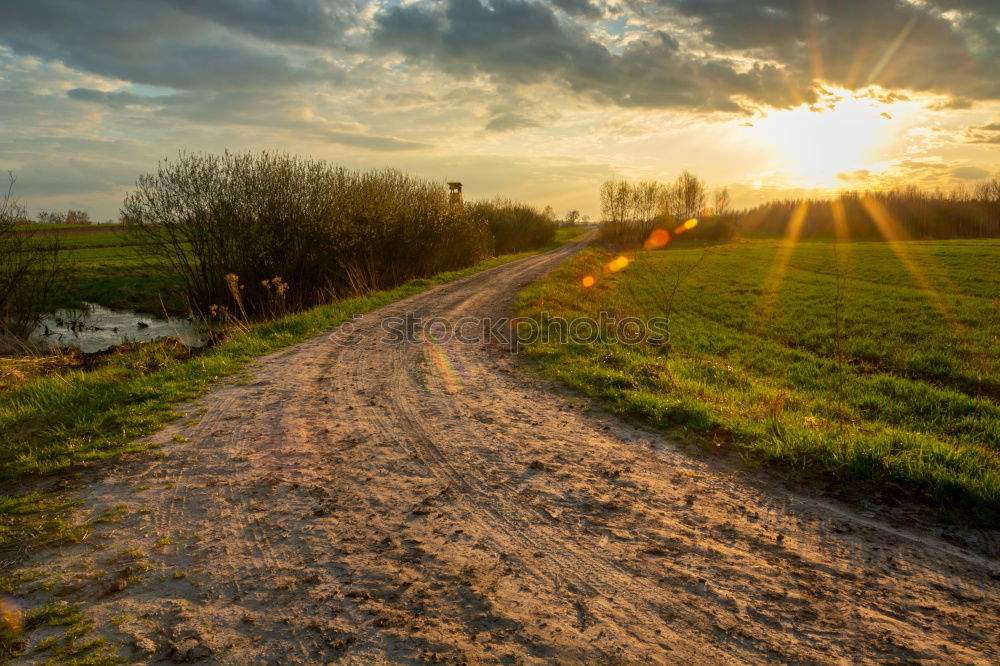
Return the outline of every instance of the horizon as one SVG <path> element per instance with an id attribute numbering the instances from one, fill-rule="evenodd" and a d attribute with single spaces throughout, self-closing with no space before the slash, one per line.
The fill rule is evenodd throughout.
<path id="1" fill-rule="evenodd" d="M 8 121 L 0 131 L 0 169 L 14 171 L 19 195 L 33 215 L 42 210 L 84 209 L 96 220 L 114 218 L 137 177 L 180 152 L 271 150 L 324 160 L 353 169 L 392 167 L 433 181 L 462 180 L 469 200 L 503 195 L 564 214 L 571 208 L 598 219 L 598 185 L 607 179 L 673 179 L 686 168 L 714 187 L 729 187 L 734 208 L 751 207 L 774 199 L 833 196 L 840 190 L 884 189 L 912 184 L 928 189 L 973 186 L 1000 171 L 1000 7 L 968 0 L 813 3 L 787 0 L 733 5 L 698 0 L 626 1 L 423 0 L 416 2 L 229 2 L 206 4 L 169 0 L 122 4 L 108 0 L 79 6 L 47 0 L 8 8 L 0 32 L 0 102 Z"/>

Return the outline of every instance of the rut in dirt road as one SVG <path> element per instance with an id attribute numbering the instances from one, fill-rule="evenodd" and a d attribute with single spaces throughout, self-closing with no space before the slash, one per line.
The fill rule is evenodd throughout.
<path id="1" fill-rule="evenodd" d="M 996 560 L 920 530 L 795 493 L 763 474 L 741 471 L 727 462 L 694 459 L 660 434 L 632 426 L 544 383 L 503 346 L 445 341 L 391 345 L 380 324 L 387 317 L 497 318 L 507 315 L 515 291 L 550 270 L 577 248 L 576 244 L 496 268 L 380 309 L 355 322 L 350 336 L 326 334 L 257 362 L 247 380 L 221 385 L 188 411 L 206 410 L 197 423 L 177 422 L 156 436 L 167 456 L 142 455 L 126 462 L 81 493 L 86 512 L 95 516 L 120 503 L 129 507 L 122 522 L 99 526 L 85 544 L 39 555 L 26 566 L 60 570 L 67 600 L 83 602 L 99 631 L 129 659 L 151 661 L 209 660 L 216 663 L 415 662 L 591 663 L 870 662 L 927 660 L 952 663 L 997 663 L 1000 616 Z M 127 566 L 109 554 L 139 548 L 150 568 L 124 589 L 114 584 Z"/>

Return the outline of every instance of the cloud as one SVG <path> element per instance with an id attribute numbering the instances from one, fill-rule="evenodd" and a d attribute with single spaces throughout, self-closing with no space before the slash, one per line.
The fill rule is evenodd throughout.
<path id="1" fill-rule="evenodd" d="M 658 6 L 679 12 L 705 32 L 708 44 L 718 50 L 743 52 L 779 62 L 797 79 L 821 80 L 850 89 L 874 85 L 887 89 L 908 89 L 949 94 L 976 99 L 1000 98 L 1000 37 L 994 21 L 983 21 L 985 13 L 996 15 L 996 8 L 988 9 L 983 2 L 908 2 L 900 0 L 819 0 L 807 3 L 796 0 L 770 0 L 734 3 L 721 0 L 660 0 Z M 960 8 L 968 13 L 946 19 L 941 9 Z"/>
<path id="2" fill-rule="evenodd" d="M 97 103 L 118 109 L 130 106 L 147 106 L 152 101 L 149 97 L 124 91 L 116 92 L 110 92 L 85 88 L 73 88 L 66 93 L 69 98 L 80 101 Z"/>
<path id="3" fill-rule="evenodd" d="M 930 104 L 927 108 L 934 111 L 961 110 L 969 109 L 974 106 L 974 102 L 968 98 L 962 97 L 950 97 L 942 101 Z"/>
<path id="4" fill-rule="evenodd" d="M 276 94 L 262 100 L 256 93 L 237 92 L 207 93 L 196 92 L 159 96 L 146 96 L 125 92 L 109 92 L 78 88 L 67 92 L 67 96 L 76 100 L 100 104 L 116 109 L 127 107 L 141 107 L 159 117 L 179 117 L 189 121 L 214 124 L 244 125 L 254 127 L 269 127 L 296 131 L 301 136 L 309 135 L 324 141 L 378 151 L 399 151 L 429 148 L 428 144 L 398 138 L 355 131 L 344 131 L 344 124 L 331 122 L 315 116 L 302 106 L 297 96 Z"/>
<path id="5" fill-rule="evenodd" d="M 732 59 L 686 52 L 669 33 L 657 30 L 631 42 L 621 52 L 612 52 L 578 25 L 561 22 L 551 7 L 527 0 L 493 0 L 486 5 L 476 0 L 448 0 L 442 4 L 399 5 L 376 14 L 373 44 L 383 53 L 401 53 L 418 66 L 432 65 L 456 77 L 471 79 L 484 74 L 501 84 L 520 85 L 553 81 L 607 104 L 635 107 L 744 112 L 740 97 L 778 107 L 794 106 L 802 101 L 783 71 L 775 65 L 757 62 L 747 66 Z M 810 102 L 815 96 L 806 92 L 805 97 Z"/>
<path id="6" fill-rule="evenodd" d="M 849 172 L 842 172 L 835 175 L 840 180 L 848 182 L 859 182 L 868 180 L 873 173 L 867 169 L 859 169 Z"/>
<path id="7" fill-rule="evenodd" d="M 995 121 L 982 125 L 969 127 L 965 129 L 965 143 L 983 144 L 1000 144 L 1000 121 Z"/>
<path id="8" fill-rule="evenodd" d="M 953 108 L 979 100 L 1000 98 L 1000 39 L 995 2 L 970 0 L 814 0 L 768 0 L 736 2 L 725 0 L 624 0 L 612 3 L 583 0 L 422 0 L 378 4 L 371 0 L 108 0 L 37 0 L 7 4 L 0 28 L 0 41 L 18 52 L 110 78 L 178 90 L 272 90 L 347 83 L 352 70 L 386 73 L 397 53 L 414 65 L 412 76 L 429 66 L 464 81 L 486 76 L 499 86 L 552 82 L 594 102 L 625 107 L 743 112 L 756 105 L 783 108 L 817 102 L 823 84 L 836 84 L 888 103 L 905 100 L 902 88 L 944 94 Z M 612 24 L 608 17 L 622 14 L 626 28 Z M 517 124 L 512 117 L 496 119 L 496 126 Z"/>
<path id="9" fill-rule="evenodd" d="M 955 168 L 951 171 L 951 175 L 956 178 L 964 180 L 976 180 L 988 177 L 991 173 L 984 169 L 976 167 L 970 167 L 959 167 Z"/>
<path id="10" fill-rule="evenodd" d="M 906 159 L 897 163 L 898 167 L 914 171 L 926 171 L 935 172 L 947 168 L 947 165 L 939 162 L 934 162 Z"/>
<path id="11" fill-rule="evenodd" d="M 320 132 L 320 136 L 331 142 L 349 146 L 359 147 L 377 151 L 407 151 L 428 148 L 429 144 L 400 139 L 394 137 L 333 131 Z"/>
<path id="12" fill-rule="evenodd" d="M 553 5 L 570 15 L 592 19 L 597 19 L 602 17 L 604 12 L 598 5 L 587 0 L 550 0 Z"/>
<path id="13" fill-rule="evenodd" d="M 268 42 L 283 44 L 318 46 L 340 45 L 349 31 L 360 26 L 366 3 L 355 0 L 337 0 L 330 2 L 319 0 L 194 0 L 164 0 L 166 4 L 188 14 L 207 19 L 227 29 L 243 32 Z"/>
<path id="14" fill-rule="evenodd" d="M 76 69 L 136 83 L 180 89 L 257 89 L 293 86 L 309 82 L 343 80 L 344 70 L 322 55 L 306 50 L 277 50 L 246 36 L 264 31 L 263 20 L 272 15 L 275 3 L 258 1 L 248 5 L 256 8 L 257 23 L 251 22 L 248 12 L 236 12 L 234 3 L 192 3 L 155 0 L 139 3 L 128 0 L 33 0 L 29 2 L 6 3 L 0 23 L 0 43 L 5 43 L 17 53 L 60 62 Z M 271 34 L 287 38 L 292 30 L 287 21 L 274 24 Z M 306 24 L 307 15 L 290 13 Z M 228 16 L 229 24 L 219 23 Z"/>

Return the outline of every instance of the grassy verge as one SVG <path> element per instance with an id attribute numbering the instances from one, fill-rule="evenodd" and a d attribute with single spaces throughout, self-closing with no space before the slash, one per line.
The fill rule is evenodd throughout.
<path id="1" fill-rule="evenodd" d="M 996 525 L 1000 516 L 1000 278 L 989 266 L 1000 254 L 997 241 L 949 241 L 901 244 L 811 242 L 792 247 L 775 242 L 755 241 L 713 247 L 703 258 L 701 249 L 673 249 L 632 255 L 627 269 L 608 274 L 602 268 L 617 255 L 591 247 L 521 293 L 518 308 L 523 316 L 597 317 L 600 312 L 643 317 L 670 315 L 669 345 L 627 345 L 607 335 L 594 344 L 536 343 L 527 350 L 548 374 L 626 414 L 662 428 L 690 433 L 705 442 L 735 450 L 750 463 L 776 465 L 807 479 L 822 479 L 846 489 L 878 493 L 883 499 L 916 498 L 932 504 L 946 519 Z M 698 264 L 679 285 L 670 312 L 665 312 L 677 275 Z M 585 289 L 580 282 L 585 275 L 596 276 L 595 286 Z"/>
<path id="2" fill-rule="evenodd" d="M 59 372 L 29 377 L 0 394 L 0 432 L 4 433 L 0 456 L 0 548 L 16 543 L 39 543 L 46 540 L 72 540 L 78 536 L 77 528 L 65 520 L 66 503 L 52 492 L 15 493 L 16 484 L 60 472 L 80 472 L 82 465 L 149 447 L 139 440 L 176 416 L 174 405 L 195 398 L 221 377 L 233 375 L 247 366 L 254 358 L 307 339 L 350 318 L 354 314 L 369 311 L 435 286 L 537 253 L 529 252 L 495 258 L 462 270 L 439 274 L 433 278 L 416 280 L 396 288 L 347 299 L 253 326 L 249 332 L 238 334 L 226 342 L 194 355 L 185 347 L 169 342 L 125 346 L 85 368 L 69 368 Z M 579 235 L 580 230 L 562 230 L 550 249 Z"/>

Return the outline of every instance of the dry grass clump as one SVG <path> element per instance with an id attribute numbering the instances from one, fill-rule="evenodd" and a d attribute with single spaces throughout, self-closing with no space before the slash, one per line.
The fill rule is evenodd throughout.
<path id="1" fill-rule="evenodd" d="M 64 353 L 52 355 L 0 356 L 0 392 L 9 389 L 28 379 L 59 372 L 78 367 L 82 364 L 81 355 L 77 350 L 69 350 Z"/>

